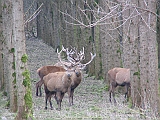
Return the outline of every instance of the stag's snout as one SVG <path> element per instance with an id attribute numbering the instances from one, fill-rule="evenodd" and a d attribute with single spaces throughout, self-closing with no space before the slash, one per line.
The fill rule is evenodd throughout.
<path id="1" fill-rule="evenodd" d="M 71 74 L 68 73 L 67 76 L 69 78 L 71 78 Z"/>
<path id="2" fill-rule="evenodd" d="M 75 72 L 77 77 L 78 77 L 82 74 L 80 72 Z"/>

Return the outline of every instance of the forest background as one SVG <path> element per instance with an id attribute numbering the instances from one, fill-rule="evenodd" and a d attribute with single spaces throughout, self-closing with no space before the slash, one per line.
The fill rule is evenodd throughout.
<path id="1" fill-rule="evenodd" d="M 119 67 L 130 68 L 131 72 L 131 99 L 133 106 L 137 106 L 146 109 L 150 109 L 152 113 L 157 116 L 160 110 L 159 93 L 159 89 L 158 66 L 160 66 L 160 39 L 159 30 L 160 24 L 159 24 L 160 0 L 23 0 L 12 1 L 8 0 L 1 0 L 1 29 L 1 49 L 2 57 L 0 58 L 1 70 L 1 82 L 1 86 L 7 94 L 8 89 L 6 84 L 12 84 L 12 92 L 15 85 L 11 83 L 16 83 L 17 86 L 21 87 L 18 81 L 28 77 L 28 71 L 25 69 L 27 62 L 21 58 L 26 59 L 26 55 L 24 50 L 25 46 L 25 41 L 19 43 L 16 43 L 18 38 L 28 39 L 32 37 L 36 37 L 41 39 L 46 43 L 56 49 L 60 49 L 62 44 L 63 46 L 68 47 L 74 46 L 80 50 L 84 47 L 85 51 L 85 61 L 83 62 L 90 60 L 90 52 L 98 54 L 95 59 L 87 68 L 86 71 L 90 76 L 94 76 L 98 79 L 103 79 L 104 83 L 108 84 L 107 71 L 115 67 Z M 28 89 L 30 88 L 30 84 L 23 84 L 26 91 L 17 91 L 31 94 Z M 24 26 L 24 31 L 23 36 L 18 36 L 19 31 L 23 31 Z M 23 68 L 24 72 L 17 68 L 17 65 L 20 65 L 19 68 Z M 13 62 L 17 62 L 15 68 Z M 15 82 L 9 82 L 11 78 Z M 16 97 L 14 94 L 10 99 Z M 16 41 L 16 42 L 12 42 L 11 38 Z M 17 30 L 16 28 L 21 28 L 21 30 Z M 31 113 L 29 108 L 27 112 Z M 21 99 L 25 99 L 24 95 Z M 22 22 L 20 24 L 16 21 Z M 24 22 L 22 21 L 24 16 Z M 19 59 L 21 63 L 18 63 Z M 18 76 L 22 76 L 22 79 Z M 21 94 L 17 95 L 21 97 Z M 8 80 L 8 82 L 4 82 Z"/>

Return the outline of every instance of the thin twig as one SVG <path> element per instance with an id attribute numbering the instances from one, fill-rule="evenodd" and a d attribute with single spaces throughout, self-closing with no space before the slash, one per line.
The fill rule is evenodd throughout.
<path id="1" fill-rule="evenodd" d="M 29 19 L 26 20 L 24 24 L 25 24 L 32 20 L 39 14 L 41 10 L 39 9 L 43 6 L 43 2 L 36 11 L 31 15 Z"/>

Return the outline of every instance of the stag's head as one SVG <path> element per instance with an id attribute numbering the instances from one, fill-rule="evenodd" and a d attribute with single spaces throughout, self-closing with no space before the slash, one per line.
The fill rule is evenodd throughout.
<path id="1" fill-rule="evenodd" d="M 88 64 L 90 64 L 96 55 L 96 54 L 93 55 L 90 51 L 91 58 L 88 62 L 84 64 L 80 62 L 83 62 L 81 61 L 85 59 L 84 48 L 85 47 L 83 47 L 82 51 L 78 52 L 76 48 L 73 48 L 73 50 L 71 49 L 70 51 L 67 47 L 66 50 L 62 45 L 62 48 L 60 52 L 56 52 L 58 53 L 58 57 L 61 64 L 63 65 L 64 69 L 68 70 L 75 71 L 75 72 L 79 70 L 83 70 Z M 68 59 L 67 65 L 66 62 L 62 61 L 61 57 L 61 53 L 64 52 L 65 52 L 67 56 L 67 61 Z M 77 73 L 78 75 L 78 72 Z"/>

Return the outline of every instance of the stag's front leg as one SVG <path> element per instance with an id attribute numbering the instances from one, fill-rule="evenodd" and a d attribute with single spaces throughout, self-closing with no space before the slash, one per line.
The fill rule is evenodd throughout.
<path id="1" fill-rule="evenodd" d="M 56 93 L 58 103 L 58 107 L 57 110 L 60 111 L 61 109 L 61 104 L 64 94 L 65 93 L 59 92 Z"/>
<path id="2" fill-rule="evenodd" d="M 36 96 L 38 96 L 39 83 L 39 80 L 36 84 Z"/>
<path id="3" fill-rule="evenodd" d="M 116 87 L 116 83 L 115 82 L 111 82 L 110 84 L 109 95 L 109 99 L 111 103 L 111 93 L 114 101 L 115 104 L 116 102 L 115 97 L 115 93 L 114 92 Z"/>
<path id="4" fill-rule="evenodd" d="M 73 96 L 74 90 L 75 89 L 71 90 L 70 99 L 70 106 L 74 105 L 73 104 Z"/>
<path id="5" fill-rule="evenodd" d="M 109 101 L 112 102 L 111 99 L 112 87 L 110 83 L 109 94 Z"/>
<path id="6" fill-rule="evenodd" d="M 71 106 L 71 88 L 68 88 L 68 92 L 66 93 L 68 93 L 69 101 L 69 106 Z"/>

